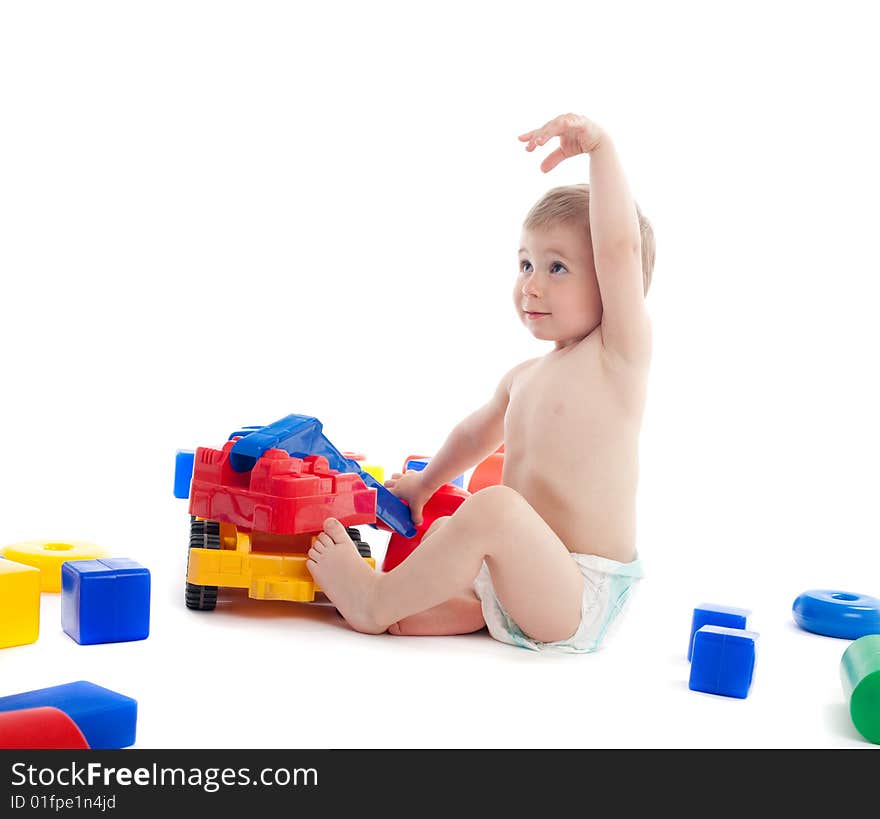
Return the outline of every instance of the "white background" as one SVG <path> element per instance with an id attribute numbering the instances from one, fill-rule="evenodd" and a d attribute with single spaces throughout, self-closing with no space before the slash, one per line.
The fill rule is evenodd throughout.
<path id="1" fill-rule="evenodd" d="M 44 595 L 40 640 L 0 652 L 0 696 L 85 678 L 139 700 L 138 747 L 867 747 L 849 720 L 838 672 L 847 641 L 807 634 L 793 623 L 790 604 L 802 590 L 818 587 L 880 595 L 878 547 L 878 206 L 877 50 L 869 3 L 591 3 L 372 3 L 155 2 L 5 3 L 0 11 L 0 275 L 3 280 L 0 541 L 88 539 L 150 568 L 153 581 L 151 636 L 136 643 L 80 647 L 60 630 L 58 595 Z M 515 137 L 568 110 L 595 118 L 613 137 L 637 200 L 657 233 L 657 262 L 649 301 L 656 350 L 642 442 L 638 545 L 648 574 L 616 639 L 595 656 L 542 656 L 496 643 L 484 633 L 460 638 L 367 637 L 351 632 L 329 607 L 259 602 L 228 593 L 213 614 L 189 612 L 183 603 L 188 518 L 186 502 L 171 496 L 175 450 L 218 445 L 239 425 L 268 423 L 291 412 L 316 415 L 330 440 L 393 472 L 410 452 L 434 452 L 457 421 L 485 401 L 510 365 L 547 350 L 516 321 L 511 300 L 519 226 L 530 205 L 550 186 L 588 180 L 589 159 L 579 156 L 546 175 Z M 761 642 L 750 697 L 737 701 L 688 691 L 685 652 L 693 607 L 705 601 L 749 608 Z M 368 530 L 379 558 L 386 535 Z"/>

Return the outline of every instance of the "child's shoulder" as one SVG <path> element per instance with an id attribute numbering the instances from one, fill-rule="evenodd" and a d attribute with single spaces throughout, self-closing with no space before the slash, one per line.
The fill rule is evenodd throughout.
<path id="1" fill-rule="evenodd" d="M 547 356 L 538 356 L 518 363 L 511 368 L 506 374 L 504 378 L 508 385 L 512 384 L 515 379 L 530 369 L 536 364 L 544 359 Z"/>

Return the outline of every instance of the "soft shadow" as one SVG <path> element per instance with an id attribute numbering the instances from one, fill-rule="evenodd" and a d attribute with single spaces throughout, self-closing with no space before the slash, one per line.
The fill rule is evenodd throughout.
<path id="1" fill-rule="evenodd" d="M 841 638 L 810 631 L 801 627 L 795 622 L 793 620 L 789 620 L 786 626 L 789 632 L 797 633 L 806 637 L 813 638 L 823 639 L 827 641 L 850 642 L 847 638 Z"/>
<path id="2" fill-rule="evenodd" d="M 287 619 L 294 621 L 306 621 L 334 623 L 347 627 L 334 606 L 322 594 L 312 602 L 304 602 L 251 599 L 245 589 L 221 589 L 218 595 L 216 608 L 212 611 L 191 611 L 192 615 L 219 619 L 227 616 L 255 621 Z"/>
<path id="3" fill-rule="evenodd" d="M 855 726 L 850 715 L 848 703 L 839 702 L 826 705 L 825 710 L 825 721 L 831 731 L 838 736 L 864 745 L 868 747 L 877 747 L 864 738 Z"/>

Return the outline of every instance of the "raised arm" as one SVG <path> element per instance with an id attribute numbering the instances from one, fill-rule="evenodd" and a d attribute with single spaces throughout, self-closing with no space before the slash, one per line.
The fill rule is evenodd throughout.
<path id="1" fill-rule="evenodd" d="M 590 153 L 590 229 L 593 246 L 593 255 L 603 306 L 601 329 L 603 344 L 606 349 L 627 360 L 640 360 L 650 355 L 650 326 L 644 302 L 644 282 L 638 214 L 614 145 L 603 133 L 597 145 Z"/>
<path id="2" fill-rule="evenodd" d="M 525 149 L 532 150 L 555 136 L 559 137 L 560 145 L 542 161 L 541 170 L 546 173 L 567 158 L 585 153 L 590 155 L 590 194 L 589 217 L 593 256 L 603 307 L 601 334 L 604 348 L 616 359 L 638 363 L 650 358 L 651 335 L 650 324 L 645 305 L 639 222 L 635 204 L 614 146 L 607 134 L 593 122 L 580 115 L 566 113 L 550 121 L 541 128 L 522 135 L 518 138 L 528 143 Z"/>

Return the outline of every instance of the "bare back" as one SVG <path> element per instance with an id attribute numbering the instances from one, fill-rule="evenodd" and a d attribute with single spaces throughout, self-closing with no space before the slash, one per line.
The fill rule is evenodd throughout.
<path id="1" fill-rule="evenodd" d="M 597 331 L 573 345 L 521 364 L 513 370 L 504 425 L 504 461 L 502 483 L 518 491 L 557 534 L 571 552 L 596 554 L 626 563 L 634 559 L 636 551 L 635 527 L 638 474 L 638 442 L 645 402 L 647 369 L 620 364 L 610 367 Z"/>

